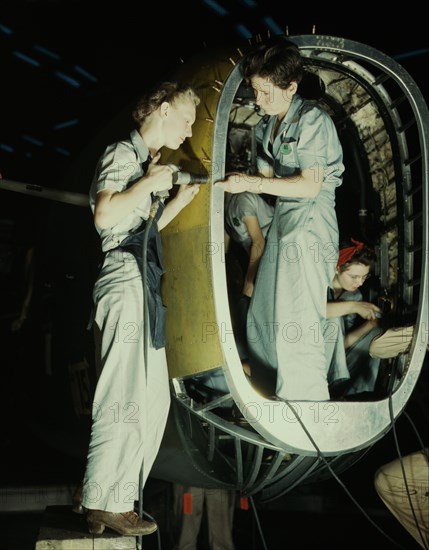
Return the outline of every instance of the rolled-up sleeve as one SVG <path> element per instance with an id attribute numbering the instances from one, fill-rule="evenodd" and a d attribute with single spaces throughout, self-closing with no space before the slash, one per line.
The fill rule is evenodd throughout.
<path id="1" fill-rule="evenodd" d="M 123 191 L 144 175 L 142 166 L 137 152 L 130 141 L 123 141 L 108 146 L 99 160 L 94 178 L 90 189 L 89 200 L 92 211 L 94 212 L 98 193 L 106 189 L 110 189 L 119 192 Z M 121 241 L 132 231 L 139 227 L 144 219 L 148 217 L 152 198 L 148 196 L 139 202 L 127 216 L 114 226 L 106 229 L 102 229 L 96 226 L 101 238 L 103 251 L 105 252 L 118 246 Z"/>
<path id="2" fill-rule="evenodd" d="M 98 174 L 96 188 L 97 193 L 105 189 L 112 189 L 117 191 L 121 191 L 126 188 L 129 182 L 141 176 L 141 168 L 136 156 L 135 152 L 132 147 L 123 142 L 119 142 L 108 147 L 100 160 L 98 168 Z"/>
<path id="3" fill-rule="evenodd" d="M 344 171 L 343 156 L 342 147 L 333 121 L 329 114 L 322 109 L 314 107 L 303 115 L 300 122 L 301 130 L 297 151 L 301 170 L 311 168 L 322 167 L 324 170 L 324 181 L 331 181 L 336 185 L 340 184 L 342 175 Z"/>
<path id="4" fill-rule="evenodd" d="M 305 113 L 301 118 L 300 123 L 299 141 L 297 151 L 301 170 L 317 167 L 321 165 L 324 169 L 327 165 L 328 152 L 327 149 L 328 145 L 327 120 L 328 115 L 319 109 L 313 108 Z"/>

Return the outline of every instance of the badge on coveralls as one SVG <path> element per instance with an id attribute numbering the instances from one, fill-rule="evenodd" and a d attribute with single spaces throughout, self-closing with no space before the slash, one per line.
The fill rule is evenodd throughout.
<path id="1" fill-rule="evenodd" d="M 291 147 L 289 143 L 287 143 L 283 142 L 281 145 L 280 151 L 282 155 L 286 155 L 290 154 L 291 151 Z"/>

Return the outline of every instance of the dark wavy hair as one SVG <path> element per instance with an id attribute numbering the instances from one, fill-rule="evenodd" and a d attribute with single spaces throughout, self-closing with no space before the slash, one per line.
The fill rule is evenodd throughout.
<path id="1" fill-rule="evenodd" d="M 241 63 L 241 74 L 248 84 L 251 78 L 257 76 L 267 78 L 276 86 L 282 89 L 287 89 L 292 81 L 299 83 L 302 79 L 304 73 L 303 64 L 303 60 L 298 47 L 291 41 L 284 39 L 279 42 L 274 44 L 265 44 L 251 50 L 245 54 Z"/>
<path id="2" fill-rule="evenodd" d="M 173 103 L 188 99 L 193 102 L 196 107 L 200 104 L 200 99 L 193 88 L 187 84 L 181 84 L 177 82 L 163 82 L 143 97 L 139 99 L 132 113 L 134 121 L 140 124 L 164 102 Z"/>

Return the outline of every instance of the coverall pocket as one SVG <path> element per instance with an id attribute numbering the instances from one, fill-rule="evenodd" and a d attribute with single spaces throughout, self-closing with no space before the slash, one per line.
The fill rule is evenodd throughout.
<path id="1" fill-rule="evenodd" d="M 292 138 L 283 141 L 280 146 L 275 162 L 276 168 L 276 174 L 280 177 L 289 176 L 298 173 L 299 169 L 299 164 L 297 152 L 297 141 Z"/>

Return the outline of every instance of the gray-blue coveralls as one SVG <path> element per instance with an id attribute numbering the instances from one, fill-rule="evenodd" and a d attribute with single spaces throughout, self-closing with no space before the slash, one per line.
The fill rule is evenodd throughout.
<path id="1" fill-rule="evenodd" d="M 329 395 L 323 334 L 326 317 L 326 296 L 333 279 L 338 256 L 338 228 L 335 207 L 335 190 L 342 182 L 343 165 L 341 145 L 332 119 L 320 106 L 295 95 L 292 104 L 281 125 L 271 150 L 269 141 L 277 117 L 266 117 L 258 123 L 256 135 L 266 161 L 273 165 L 275 177 L 292 176 L 320 164 L 325 168 L 322 187 L 317 197 L 311 199 L 279 197 L 276 202 L 274 216 L 257 276 L 248 316 L 247 330 L 250 350 L 250 365 L 277 370 L 276 394 L 280 397 L 295 400 L 329 400 Z"/>
<path id="2" fill-rule="evenodd" d="M 343 394 L 348 395 L 374 391 L 380 365 L 380 358 L 370 356 L 369 347 L 374 338 L 382 333 L 381 327 L 375 327 L 352 346 L 346 350 L 344 344 L 344 339 L 347 334 L 358 326 L 361 320 L 359 314 L 351 314 L 345 316 L 328 319 L 325 328 L 325 346 L 327 362 L 329 366 L 328 377 L 329 385 L 334 389 L 336 384 L 340 383 L 344 390 Z M 361 292 L 358 290 L 354 292 L 344 291 L 337 300 L 342 301 L 362 301 L 363 297 Z M 333 294 L 329 289 L 328 294 L 328 301 L 334 301 Z"/>
<path id="3" fill-rule="evenodd" d="M 225 222 L 228 232 L 235 241 L 242 245 L 249 255 L 252 242 L 243 218 L 247 216 L 253 216 L 257 218 L 262 233 L 265 238 L 271 223 L 273 216 L 274 207 L 270 205 L 261 197 L 257 194 L 249 192 L 244 192 L 235 194 L 227 194 L 228 199 L 225 208 Z"/>
<path id="4" fill-rule="evenodd" d="M 225 225 L 229 234 L 234 241 L 240 244 L 246 252 L 246 259 L 243 258 L 242 263 L 243 275 L 247 272 L 250 256 L 252 241 L 246 225 L 242 219 L 247 216 L 253 216 L 257 218 L 262 234 L 265 238 L 270 227 L 274 212 L 274 207 L 266 202 L 259 194 L 248 192 L 233 194 L 226 193 L 225 218 Z M 248 355 L 248 350 L 246 328 L 246 322 L 250 299 L 247 295 L 241 294 L 237 302 L 237 318 L 234 324 L 234 334 L 238 352 L 242 360 L 247 359 Z"/>
<path id="5" fill-rule="evenodd" d="M 166 423 L 170 402 L 170 397 L 165 348 L 157 349 L 148 346 L 148 363 L 145 370 L 143 332 L 143 297 L 142 280 L 138 264 L 132 254 L 116 248 L 131 231 L 139 227 L 149 214 L 151 202 L 150 197 L 140 204 L 124 219 L 114 227 L 104 230 L 97 228 L 100 235 L 105 256 L 103 265 L 94 287 L 95 321 L 102 332 L 101 353 L 102 371 L 98 381 L 94 398 L 93 422 L 84 481 L 83 505 L 88 508 L 117 512 L 124 512 L 134 509 L 134 501 L 139 499 L 138 490 L 140 469 L 143 462 L 143 479 L 145 483 L 159 449 Z M 129 139 L 108 146 L 98 165 L 90 193 L 90 203 L 93 210 L 97 193 L 104 189 L 113 189 L 121 191 L 144 174 L 142 164 L 148 159 L 148 149 L 137 131 L 133 131 Z"/>

